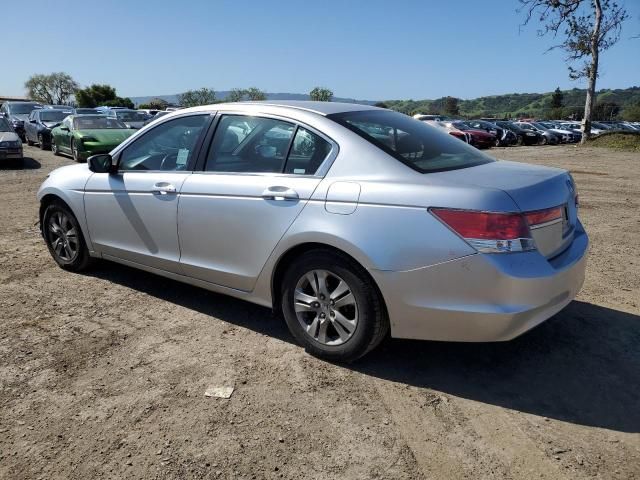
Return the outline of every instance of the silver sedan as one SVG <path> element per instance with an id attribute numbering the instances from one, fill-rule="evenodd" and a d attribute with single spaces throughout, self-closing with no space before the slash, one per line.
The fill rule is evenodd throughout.
<path id="1" fill-rule="evenodd" d="M 437 129 L 399 113 L 364 105 L 314 102 L 256 102 L 204 106 L 172 112 L 146 126 L 107 155 L 92 156 L 86 165 L 66 166 L 51 173 L 38 192 L 42 233 L 54 260 L 63 268 L 79 272 L 98 259 L 110 260 L 260 304 L 281 312 L 293 336 L 312 354 L 339 361 L 355 360 L 374 348 L 385 337 L 476 342 L 510 340 L 554 315 L 573 299 L 583 284 L 588 238 L 578 218 L 578 197 L 572 177 L 564 170 L 496 160 Z"/>

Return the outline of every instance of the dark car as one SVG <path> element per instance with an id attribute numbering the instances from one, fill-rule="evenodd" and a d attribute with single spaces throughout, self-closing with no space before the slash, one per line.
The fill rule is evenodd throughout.
<path id="1" fill-rule="evenodd" d="M 477 130 L 483 130 L 496 136 L 495 146 L 510 146 L 517 143 L 517 138 L 515 134 L 509 130 L 499 126 L 494 123 L 482 120 L 469 120 L 464 123 Z"/>
<path id="2" fill-rule="evenodd" d="M 41 104 L 36 102 L 25 102 L 20 101 L 16 102 L 4 102 L 0 108 L 0 114 L 6 118 L 12 126 L 15 132 L 18 134 L 22 141 L 25 141 L 24 126 L 25 121 L 27 121 L 30 113 L 35 109 L 43 108 Z"/>
<path id="3" fill-rule="evenodd" d="M 66 110 L 43 108 L 45 109 L 37 109 L 32 111 L 27 122 L 24 123 L 25 137 L 27 145 L 31 146 L 37 143 L 41 150 L 49 149 L 51 145 L 51 130 L 62 122 L 64 118 L 73 113 L 72 109 Z"/>
<path id="4" fill-rule="evenodd" d="M 503 120 L 495 121 L 495 123 L 502 128 L 507 129 L 514 133 L 516 137 L 516 145 L 522 146 L 523 145 L 536 145 L 541 143 L 541 136 L 536 131 L 523 129 L 514 123 L 509 121 Z"/>
<path id="5" fill-rule="evenodd" d="M 543 145 L 556 145 L 562 142 L 562 138 L 557 134 L 548 129 L 540 124 L 536 122 L 517 122 L 516 125 L 525 130 L 534 131 L 541 136 L 539 143 Z"/>

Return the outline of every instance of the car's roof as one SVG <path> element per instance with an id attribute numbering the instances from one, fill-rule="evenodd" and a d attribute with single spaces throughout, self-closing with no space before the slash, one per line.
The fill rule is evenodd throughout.
<path id="1" fill-rule="evenodd" d="M 222 111 L 227 110 L 233 110 L 245 105 L 277 107 L 308 111 L 322 115 L 327 115 L 346 112 L 368 110 L 381 110 L 377 107 L 366 105 L 353 103 L 310 101 L 301 101 L 287 100 L 277 101 L 242 102 L 221 103 L 199 107 L 196 109 L 209 110 L 213 109 Z"/>

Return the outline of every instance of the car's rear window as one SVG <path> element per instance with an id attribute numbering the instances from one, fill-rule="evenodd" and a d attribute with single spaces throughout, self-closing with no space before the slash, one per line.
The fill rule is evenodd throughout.
<path id="1" fill-rule="evenodd" d="M 488 163 L 494 160 L 462 141 L 438 129 L 400 113 L 386 110 L 364 110 L 366 111 L 346 112 L 328 115 L 329 118 L 346 127 L 405 164 L 421 173 L 427 173 L 465 168 Z"/>

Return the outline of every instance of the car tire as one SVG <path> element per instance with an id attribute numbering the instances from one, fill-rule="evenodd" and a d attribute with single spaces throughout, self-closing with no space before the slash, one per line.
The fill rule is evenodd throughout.
<path id="1" fill-rule="evenodd" d="M 39 134 L 38 137 L 38 141 L 40 150 L 46 150 L 46 148 L 43 136 L 41 135 L 43 134 Z"/>
<path id="2" fill-rule="evenodd" d="M 541 145 L 547 145 L 549 142 L 547 138 L 548 137 L 542 136 L 539 143 Z"/>
<path id="3" fill-rule="evenodd" d="M 79 158 L 79 153 L 76 144 L 75 139 L 71 139 L 70 146 L 72 154 L 73 160 L 79 163 L 83 161 Z"/>
<path id="4" fill-rule="evenodd" d="M 30 140 L 28 136 L 25 133 L 25 136 L 26 142 L 28 146 L 34 146 L 34 142 Z"/>
<path id="5" fill-rule="evenodd" d="M 54 202 L 47 206 L 43 214 L 41 227 L 44 239 L 51 255 L 58 265 L 63 269 L 76 272 L 84 270 L 89 267 L 93 260 L 90 255 L 79 224 L 75 216 L 63 202 Z"/>
<path id="6" fill-rule="evenodd" d="M 281 305 L 285 320 L 293 336 L 312 355 L 332 361 L 351 362 L 361 357 L 374 348 L 384 339 L 389 329 L 389 325 L 383 301 L 377 288 L 366 270 L 346 255 L 331 251 L 318 249 L 307 252 L 290 265 L 283 277 Z"/>
<path id="7" fill-rule="evenodd" d="M 55 139 L 52 135 L 51 138 L 50 145 L 52 153 L 56 156 L 59 156 L 60 154 L 57 146 L 55 142 Z"/>

